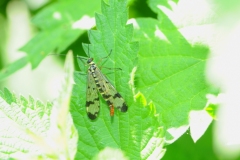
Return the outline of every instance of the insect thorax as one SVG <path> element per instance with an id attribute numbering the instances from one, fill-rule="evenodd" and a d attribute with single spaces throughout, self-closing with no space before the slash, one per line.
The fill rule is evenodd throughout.
<path id="1" fill-rule="evenodd" d="M 93 60 L 93 58 L 89 58 L 87 61 L 88 64 L 94 63 Z"/>
<path id="2" fill-rule="evenodd" d="M 97 67 L 95 63 L 94 62 L 90 62 L 92 63 L 89 63 L 89 68 L 88 69 L 91 73 L 92 74 L 95 72 Z"/>

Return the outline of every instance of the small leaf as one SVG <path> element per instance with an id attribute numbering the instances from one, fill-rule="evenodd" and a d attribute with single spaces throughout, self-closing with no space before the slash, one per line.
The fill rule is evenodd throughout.
<path id="1" fill-rule="evenodd" d="M 0 116 L 2 124 L 0 127 L 0 139 L 1 143 L 0 158 L 7 159 L 11 157 L 17 159 L 45 159 L 49 158 L 54 159 L 60 159 L 60 157 L 66 159 L 74 159 L 76 151 L 78 137 L 69 112 L 69 103 L 72 86 L 73 62 L 67 58 L 67 64 L 69 64 L 66 72 L 64 89 L 58 99 L 53 106 L 50 104 L 45 105 L 39 101 L 35 101 L 31 96 L 28 101 L 22 96 L 18 99 L 16 96 L 6 89 L 0 98 Z M 73 59 L 71 55 L 69 59 Z"/>
<path id="2" fill-rule="evenodd" d="M 39 109 L 36 105 L 36 102 L 32 102 L 36 110 L 32 110 L 31 108 L 26 108 L 29 104 L 28 102 L 21 105 L 16 103 L 17 100 L 12 97 L 16 97 L 16 96 L 6 89 L 5 91 L 4 97 L 0 97 L 0 117 L 2 124 L 0 127 L 0 137 L 1 145 L 0 158 L 6 159 L 10 157 L 15 153 L 21 153 L 23 154 L 27 152 L 34 153 L 39 150 L 37 146 L 35 146 L 31 138 L 26 132 L 26 129 L 30 130 L 35 133 L 39 135 L 44 135 L 48 129 L 49 125 L 49 115 L 44 114 L 43 116 L 39 116 Z M 27 106 L 21 106 L 25 104 Z M 5 97 L 7 97 L 7 102 Z"/>
<path id="3" fill-rule="evenodd" d="M 223 96 L 224 98 L 223 94 L 220 94 L 217 96 L 209 94 L 207 95 L 208 101 L 208 102 L 205 108 L 205 109 L 210 116 L 214 119 L 216 120 L 218 118 L 216 117 L 217 109 L 218 109 L 220 104 L 223 103 Z"/>
<path id="4" fill-rule="evenodd" d="M 36 15 L 33 19 L 33 23 L 36 27 L 40 28 L 41 31 L 34 36 L 29 42 L 20 49 L 21 51 L 26 52 L 27 56 L 22 59 L 18 60 L 7 68 L 3 70 L 0 75 L 0 79 L 8 76 L 19 69 L 25 66 L 28 61 L 30 61 L 32 68 L 36 68 L 38 65 L 48 54 L 53 52 L 60 53 L 67 49 L 81 34 L 83 34 L 86 29 L 90 29 L 94 26 L 94 22 L 93 18 L 94 12 L 100 9 L 100 1 L 82 0 L 83 1 L 75 0 L 70 0 L 68 1 L 61 1 L 53 3 L 46 7 Z"/>
<path id="5" fill-rule="evenodd" d="M 27 65 L 27 57 L 22 57 L 24 58 L 19 59 L 14 62 L 10 64 L 0 71 L 0 80 L 2 80 L 7 77 L 9 76 L 21 68 L 22 68 Z"/>

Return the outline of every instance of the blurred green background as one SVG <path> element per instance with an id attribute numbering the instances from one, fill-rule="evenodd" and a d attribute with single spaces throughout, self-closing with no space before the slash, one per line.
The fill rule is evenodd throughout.
<path id="1" fill-rule="evenodd" d="M 21 0 L 17 1 L 5 0 L 1 0 L 0 3 L 0 69 L 3 70 L 8 65 L 26 54 L 17 50 L 26 43 L 35 34 L 40 30 L 31 24 L 31 19 L 42 9 L 58 1 L 55 0 L 41 0 Z M 60 85 L 60 80 L 63 75 L 62 68 L 64 57 L 58 56 L 49 56 L 42 63 L 38 69 L 32 71 L 30 65 L 29 65 L 12 75 L 6 78 L 1 80 L 0 85 L 1 90 L 5 87 L 14 92 L 26 96 L 31 95 L 36 98 L 40 99 L 44 102 L 51 100 L 57 95 L 58 88 Z M 166 146 L 167 151 L 163 159 L 166 160 L 178 159 L 189 160 L 187 159 L 196 160 L 206 160 L 225 159 L 216 155 L 214 151 L 213 139 L 215 122 L 213 122 L 209 127 L 204 135 L 195 143 L 193 141 L 188 133 L 186 133 L 175 142 L 173 144 Z M 129 18 L 146 17 L 157 18 L 157 14 L 155 13 L 149 8 L 146 0 L 131 0 L 129 3 Z M 220 6 L 227 6 L 222 10 L 218 10 L 221 16 L 231 13 L 230 10 L 238 11 L 239 7 L 239 2 L 235 0 L 230 3 L 223 0 L 218 2 Z M 84 55 L 81 43 L 89 43 L 86 31 L 69 47 L 77 54 Z M 164 5 L 168 1 L 164 0 L 162 2 Z M 42 76 L 46 77 L 43 82 Z M 47 70 L 46 74 L 46 68 L 52 68 Z M 235 159 L 240 159 L 240 157 L 234 158 Z M 174 2 L 182 2 L 176 0 Z M 74 67 L 78 70 L 78 66 Z M 215 1 L 211 1 L 213 4 Z"/>

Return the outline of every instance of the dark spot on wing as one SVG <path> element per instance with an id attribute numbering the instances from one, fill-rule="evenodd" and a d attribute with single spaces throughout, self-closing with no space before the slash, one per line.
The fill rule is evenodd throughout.
<path id="1" fill-rule="evenodd" d="M 120 109 L 121 112 L 126 112 L 128 109 L 128 107 L 125 102 L 124 102 L 121 108 Z"/>
<path id="2" fill-rule="evenodd" d="M 96 83 L 96 85 L 99 89 L 101 87 L 99 83 Z"/>
<path id="3" fill-rule="evenodd" d="M 122 96 L 117 92 L 113 97 L 114 99 L 118 97 L 118 98 L 122 98 Z"/>
<path id="4" fill-rule="evenodd" d="M 97 113 L 93 114 L 89 112 L 87 113 L 89 118 L 92 120 L 96 119 L 97 117 Z"/>
<path id="5" fill-rule="evenodd" d="M 92 101 L 86 101 L 86 107 L 88 107 L 92 104 L 94 104 L 94 102 Z"/>
<path id="6" fill-rule="evenodd" d="M 99 97 L 96 98 L 92 101 L 86 101 L 86 107 L 88 107 L 92 104 L 95 104 L 95 101 L 99 101 Z"/>
<path id="7" fill-rule="evenodd" d="M 110 101 L 108 100 L 106 101 L 109 106 L 112 105 Z"/>
<path id="8" fill-rule="evenodd" d="M 105 100 L 106 100 L 112 96 L 110 95 L 108 95 L 103 93 L 102 96 Z"/>
<path id="9" fill-rule="evenodd" d="M 104 94 L 104 90 L 103 92 L 102 88 L 98 88 L 99 92 L 102 94 Z"/>

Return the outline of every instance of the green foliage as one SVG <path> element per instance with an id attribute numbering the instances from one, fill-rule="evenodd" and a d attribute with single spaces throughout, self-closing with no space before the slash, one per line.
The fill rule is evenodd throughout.
<path id="1" fill-rule="evenodd" d="M 85 7 L 89 3 L 86 1 L 71 0 L 69 1 L 62 1 L 59 3 L 54 4 L 47 8 L 43 10 L 34 18 L 32 22 L 38 27 L 43 30 L 37 34 L 31 41 L 21 48 L 22 51 L 26 52 L 29 59 L 31 63 L 33 68 L 37 67 L 37 66 L 44 57 L 48 55 L 51 51 L 55 50 L 57 53 L 61 53 L 63 51 L 72 43 L 77 39 L 78 36 L 84 32 L 83 28 L 75 26 L 74 23 L 81 17 L 88 16 L 92 16 L 95 11 L 98 10 L 100 3 L 92 3 L 95 5 L 89 5 L 89 7 Z M 48 16 L 50 18 L 44 18 Z"/>
<path id="2" fill-rule="evenodd" d="M 85 51 L 92 57 L 94 57 L 96 62 L 100 61 L 104 62 L 102 58 L 107 56 L 111 51 L 111 54 L 105 62 L 101 71 L 106 74 L 107 70 L 104 66 L 115 68 L 121 68 L 121 71 L 117 70 L 113 73 L 107 75 L 110 80 L 125 99 L 129 107 L 128 113 L 120 113 L 116 111 L 115 116 L 111 118 L 109 114 L 109 110 L 107 105 L 102 99 L 100 114 L 96 121 L 92 121 L 87 117 L 85 108 L 86 94 L 86 77 L 77 73 L 76 74 L 75 85 L 72 96 L 72 106 L 71 106 L 75 124 L 79 132 L 79 143 L 78 152 L 76 156 L 77 159 L 89 159 L 100 151 L 106 147 L 117 148 L 121 148 L 127 156 L 133 159 L 144 159 L 149 157 L 160 158 L 163 152 L 162 150 L 163 142 L 161 134 L 162 130 L 155 114 L 155 110 L 153 104 L 146 104 L 141 101 L 146 101 L 140 92 L 136 97 L 136 102 L 134 101 L 132 91 L 129 86 L 130 75 L 132 71 L 136 66 L 137 58 L 138 43 L 132 41 L 133 30 L 132 25 L 126 25 L 127 19 L 127 9 L 125 3 L 111 0 L 108 5 L 102 2 L 102 14 L 96 14 L 97 30 L 93 30 L 89 31 L 89 36 L 91 45 L 84 45 Z M 113 153 L 109 152 L 109 157 L 114 156 Z M 78 62 L 82 67 L 82 60 Z M 85 151 L 87 147 L 88 152 Z"/>
<path id="3" fill-rule="evenodd" d="M 164 142 L 171 143 L 178 139 L 189 127 L 189 114 L 191 110 L 203 110 L 207 101 L 205 95 L 210 92 L 209 87 L 206 83 L 204 73 L 208 50 L 204 45 L 192 46 L 169 18 L 159 9 L 159 5 L 171 9 L 168 1 L 154 0 L 148 0 L 148 7 L 157 15 L 158 19 L 150 18 L 135 18 L 133 24 L 127 24 L 128 16 L 127 0 L 111 0 L 107 2 L 89 1 L 70 0 L 57 2 L 45 7 L 34 17 L 33 22 L 41 31 L 30 41 L 20 49 L 28 54 L 23 58 L 10 65 L 0 73 L 0 79 L 5 78 L 30 62 L 33 68 L 37 67 L 42 60 L 51 52 L 65 53 L 71 46 L 85 31 L 80 27 L 74 27 L 77 21 L 86 16 L 90 16 L 101 8 L 101 14 L 95 13 L 96 29 L 88 30 L 89 44 L 83 44 L 83 49 L 88 56 L 93 58 L 96 63 L 126 101 L 129 108 L 125 114 L 116 110 L 113 118 L 109 116 L 109 107 L 101 97 L 101 107 L 99 116 L 95 121 L 91 121 L 87 116 L 85 107 L 87 78 L 78 72 L 74 73 L 74 84 L 72 88 L 72 62 L 68 62 L 68 70 L 66 75 L 65 84 L 57 102 L 45 105 L 31 97 L 27 100 L 23 97 L 18 98 L 6 89 L 1 95 L 0 117 L 10 125 L 0 128 L 3 133 L 0 138 L 4 140 L 2 144 L 5 148 L 0 151 L 0 158 L 16 157 L 16 152 L 20 151 L 22 156 L 28 152 L 35 158 L 50 158 L 55 159 L 62 155 L 68 159 L 88 159 L 104 157 L 106 159 L 118 155 L 124 159 L 161 159 L 165 153 Z M 48 133 L 52 133 L 51 137 L 57 136 L 61 141 L 53 140 L 52 145 L 47 144 Z M 79 66 L 82 71 L 86 71 L 87 67 L 83 60 L 78 59 Z M 19 139 L 19 145 L 15 145 L 4 139 L 7 135 L 15 142 Z M 51 149 L 42 151 L 38 143 L 42 143 Z M 204 133 L 209 124 L 206 124 L 200 132 Z M 70 102 L 71 119 L 68 111 Z M 71 89 L 71 100 L 69 100 Z M 11 148 L 7 148 L 10 144 Z"/>
<path id="4" fill-rule="evenodd" d="M 164 126 L 166 128 L 176 127 L 177 128 L 188 123 L 188 115 L 190 110 L 194 109 L 196 110 L 203 109 L 206 103 L 205 95 L 208 93 L 208 86 L 204 83 L 205 79 L 204 74 L 205 62 L 206 64 L 207 49 L 198 46 L 194 47 L 187 43 L 177 29 L 172 26 L 167 26 L 173 28 L 169 31 L 155 19 L 139 19 L 136 20 L 140 28 L 140 29 L 136 31 L 136 36 L 140 43 L 139 59 L 137 75 L 142 76 L 138 80 L 137 88 L 146 96 L 146 99 L 152 100 L 156 107 L 158 113 L 161 113 L 161 119 Z M 154 33 L 163 31 L 167 39 L 164 40 L 154 35 Z M 184 39 L 181 41 L 178 39 Z"/>
<path id="5" fill-rule="evenodd" d="M 73 159 L 76 153 L 77 141 L 78 136 L 69 112 L 69 104 L 72 87 L 73 61 L 72 63 L 73 58 L 71 54 L 66 62 L 66 78 L 62 87 L 63 89 L 58 99 L 52 104 L 48 104 L 44 105 L 41 101 L 36 101 L 30 96 L 28 100 L 22 96 L 19 98 L 8 90 L 6 89 L 1 93 L 0 102 L 1 106 L 0 111 L 0 115 L 2 124 L 0 128 L 1 135 L 0 137 L 1 147 L 0 158 L 5 159 L 11 157 L 15 159 L 48 159 L 46 158 L 57 159 L 61 158 L 68 159 Z"/>
<path id="6" fill-rule="evenodd" d="M 0 72 L 0 79 L 3 79 L 20 69 L 26 65 L 30 62 L 32 66 L 32 68 L 36 68 L 39 64 L 48 54 L 53 52 L 60 53 L 64 52 L 67 48 L 71 44 L 81 35 L 85 32 L 86 28 L 79 25 L 77 22 L 84 18 L 90 18 L 95 14 L 93 13 L 100 9 L 100 5 L 99 1 L 92 3 L 87 0 L 82 1 L 76 0 L 71 0 L 67 1 L 62 1 L 53 4 L 45 8 L 38 13 L 33 19 L 32 23 L 42 31 L 37 33 L 27 44 L 23 46 L 20 50 L 25 52 L 27 55 L 21 59 L 20 59 L 8 66 Z M 93 26 L 88 26 L 89 29 Z"/>
<path id="7" fill-rule="evenodd" d="M 78 151 L 76 157 L 78 159 L 89 159 L 100 151 L 106 147 L 117 148 L 121 148 L 128 157 L 133 158 L 139 159 L 143 158 L 152 157 L 158 158 L 162 156 L 161 153 L 165 151 L 162 149 L 163 143 L 162 134 L 162 130 L 159 126 L 156 115 L 154 116 L 155 111 L 153 104 L 145 104 L 142 102 L 146 101 L 142 95 L 138 94 L 136 97 L 136 102 L 129 102 L 129 109 L 127 113 L 123 113 L 116 111 L 114 117 L 110 117 L 109 110 L 106 104 L 102 101 L 100 114 L 96 121 L 92 121 L 87 117 L 85 107 L 85 96 L 83 86 L 85 80 L 82 75 L 76 74 L 76 77 L 75 81 L 77 85 L 74 88 L 72 96 L 71 112 L 73 116 L 75 124 L 79 132 L 79 142 Z M 115 157 L 114 153 L 108 152 L 108 157 Z M 151 155 L 152 151 L 155 154 Z"/>

